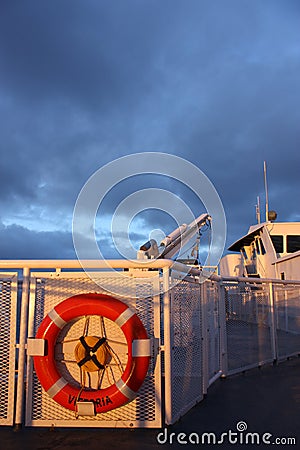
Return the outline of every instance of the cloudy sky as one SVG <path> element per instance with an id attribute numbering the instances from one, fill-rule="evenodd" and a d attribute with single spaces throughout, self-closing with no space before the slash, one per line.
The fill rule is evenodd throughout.
<path id="1" fill-rule="evenodd" d="M 264 203 L 263 160 L 267 160 L 270 208 L 276 210 L 280 221 L 298 221 L 300 217 L 299 195 L 300 141 L 300 3 L 296 0 L 106 0 L 35 0 L 20 1 L 2 0 L 0 6 L 0 123 L 1 142 L 0 177 L 0 259 L 45 258 L 71 258 L 75 256 L 72 238 L 72 218 L 76 199 L 87 180 L 101 167 L 120 157 L 140 152 L 161 152 L 182 157 L 196 165 L 211 180 L 222 201 L 227 219 L 227 245 L 245 233 L 251 223 L 255 223 L 255 206 L 258 195 Z M 112 215 L 119 204 L 134 192 L 148 188 L 166 189 L 179 197 L 197 215 L 203 213 L 202 206 L 187 188 L 166 177 L 148 174 L 130 178 L 112 187 L 97 216 L 96 235 L 105 257 L 116 256 L 109 234 Z M 161 229 L 167 233 L 174 228 L 175 221 L 163 211 L 152 208 L 137 215 L 130 224 L 130 238 L 135 245 L 143 244 L 152 229 Z"/>

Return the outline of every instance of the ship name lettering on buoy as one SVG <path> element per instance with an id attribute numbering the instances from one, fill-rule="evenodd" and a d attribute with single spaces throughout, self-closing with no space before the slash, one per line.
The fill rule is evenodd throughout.
<path id="1" fill-rule="evenodd" d="M 80 396 L 79 399 L 77 397 L 70 395 L 69 396 L 68 404 L 73 404 L 75 405 L 77 401 L 82 402 L 93 402 L 98 409 L 98 407 L 100 408 L 106 406 L 110 405 L 108 404 L 113 404 L 113 402 L 109 397 L 109 396 L 93 399 L 81 398 Z"/>

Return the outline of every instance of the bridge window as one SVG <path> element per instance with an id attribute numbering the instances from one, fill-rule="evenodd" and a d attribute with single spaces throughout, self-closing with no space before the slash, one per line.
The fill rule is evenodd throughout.
<path id="1" fill-rule="evenodd" d="M 261 248 L 261 252 L 263 256 L 266 252 L 263 242 L 260 238 L 259 240 L 260 246 Z"/>
<path id="2" fill-rule="evenodd" d="M 283 253 L 283 236 L 281 235 L 272 235 L 270 236 L 275 249 L 276 253 Z"/>
<path id="3" fill-rule="evenodd" d="M 242 254 L 244 259 L 247 260 L 248 259 L 247 254 L 247 253 L 244 247 L 241 248 L 241 252 Z"/>
<path id="4" fill-rule="evenodd" d="M 251 255 L 252 259 L 255 259 L 256 257 L 256 251 L 255 244 L 253 241 L 251 244 Z"/>
<path id="5" fill-rule="evenodd" d="M 288 253 L 292 253 L 297 251 L 300 250 L 300 236 L 298 235 L 288 235 L 287 238 L 287 251 Z"/>
<path id="6" fill-rule="evenodd" d="M 259 243 L 258 239 L 255 240 L 256 250 L 257 254 L 260 255 L 260 250 Z"/>

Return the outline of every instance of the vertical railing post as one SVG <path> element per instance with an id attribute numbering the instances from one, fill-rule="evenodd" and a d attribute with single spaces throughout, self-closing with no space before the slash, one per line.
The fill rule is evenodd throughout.
<path id="1" fill-rule="evenodd" d="M 202 335 L 202 364 L 203 384 L 202 388 L 203 390 L 203 394 L 206 395 L 209 384 L 209 368 L 208 341 L 208 302 L 207 287 L 207 283 L 210 283 L 212 281 L 206 280 L 201 283 L 201 305 L 202 327 L 201 333 Z"/>
<path id="2" fill-rule="evenodd" d="M 171 297 L 170 284 L 170 272 L 169 267 L 163 267 L 163 306 L 164 328 L 164 347 L 165 379 L 165 422 L 167 425 L 172 424 L 172 357 L 173 338 L 172 327 L 171 306 L 171 302 L 170 295 Z"/>
<path id="3" fill-rule="evenodd" d="M 220 368 L 222 372 L 222 376 L 227 376 L 228 370 L 228 362 L 227 343 L 226 320 L 226 304 L 225 299 L 226 289 L 223 283 L 220 282 L 219 285 L 220 292 L 219 299 L 219 323 L 220 329 L 219 327 L 220 333 Z"/>
<path id="4" fill-rule="evenodd" d="M 270 305 L 271 325 L 271 346 L 273 361 L 277 361 L 278 357 L 277 339 L 276 332 L 276 307 L 274 303 L 274 287 L 272 282 L 270 282 L 269 285 L 269 301 Z"/>
<path id="5" fill-rule="evenodd" d="M 284 306 L 285 324 L 285 331 L 288 332 L 289 330 L 288 312 L 288 292 L 287 294 L 288 287 L 287 285 L 283 285 L 282 288 L 284 291 Z"/>
<path id="6" fill-rule="evenodd" d="M 24 385 L 25 363 L 26 351 L 25 347 L 26 343 L 27 327 L 27 322 L 28 308 L 29 298 L 30 276 L 30 269 L 26 266 L 23 270 L 23 275 L 22 292 L 21 301 L 20 324 L 20 332 L 18 350 L 18 370 L 16 400 L 16 404 L 15 427 L 19 429 L 22 425 L 23 413 Z"/>

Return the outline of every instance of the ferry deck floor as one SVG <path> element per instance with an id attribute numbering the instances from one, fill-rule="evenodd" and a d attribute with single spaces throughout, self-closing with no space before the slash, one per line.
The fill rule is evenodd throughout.
<path id="1" fill-rule="evenodd" d="M 52 430 L 48 428 L 31 428 L 23 427 L 19 432 L 10 427 L 0 427 L 1 449 L 6 450 L 95 450 L 118 449 L 143 450 L 163 448 L 181 449 L 186 448 L 247 448 L 261 448 L 269 444 L 262 442 L 262 436 L 266 435 L 265 440 L 279 448 L 300 448 L 300 357 L 296 357 L 275 365 L 269 365 L 259 368 L 249 370 L 244 373 L 217 380 L 209 389 L 207 397 L 191 410 L 174 425 L 160 429 L 107 429 L 59 428 Z M 210 444 L 206 441 L 202 443 L 203 433 L 214 433 L 216 437 L 216 443 L 211 439 Z M 244 422 L 248 430 L 237 432 L 237 426 L 239 422 Z M 246 433 L 256 433 L 259 437 L 254 438 L 249 437 L 248 443 L 244 443 Z M 221 438 L 222 433 L 229 433 L 230 429 L 238 435 L 231 434 L 231 444 L 228 437 Z M 197 445 L 197 435 L 200 441 Z M 238 438 L 237 444 L 233 441 Z M 156 440 L 159 435 L 160 442 Z"/>

